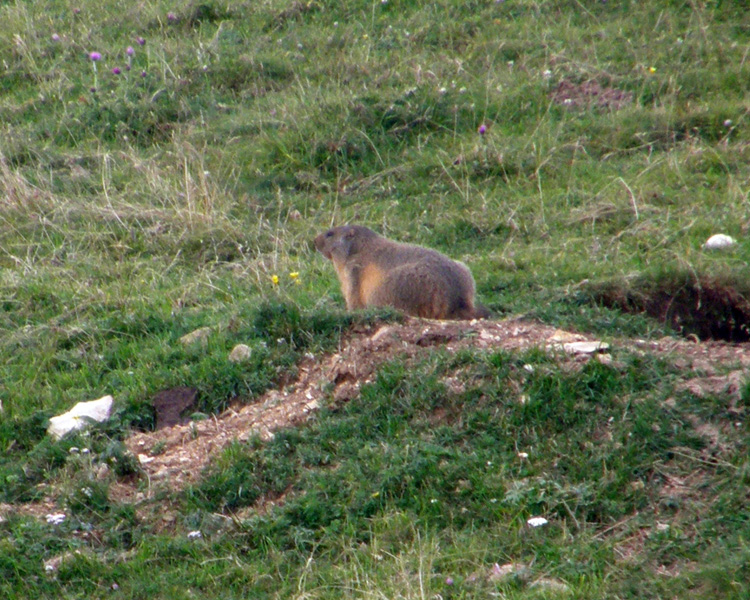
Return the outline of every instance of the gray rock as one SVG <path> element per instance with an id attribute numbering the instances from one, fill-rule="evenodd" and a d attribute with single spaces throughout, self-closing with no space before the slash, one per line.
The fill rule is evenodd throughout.
<path id="1" fill-rule="evenodd" d="M 252 352 L 251 348 L 247 345 L 243 344 L 238 344 L 233 348 L 228 357 L 228 361 L 235 363 L 243 362 L 247 360 L 251 357 Z"/>

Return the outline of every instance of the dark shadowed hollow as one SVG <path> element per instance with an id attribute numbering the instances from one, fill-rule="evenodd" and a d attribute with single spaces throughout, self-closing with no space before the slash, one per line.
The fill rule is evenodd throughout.
<path id="1" fill-rule="evenodd" d="M 684 336 L 696 336 L 702 340 L 720 340 L 734 342 L 750 342 L 750 294 L 747 290 L 739 289 L 735 282 L 727 286 L 717 279 L 697 277 L 693 274 L 679 274 L 651 279 L 644 277 L 626 287 L 621 284 L 605 284 L 593 290 L 593 298 L 606 306 L 632 313 L 644 312 L 671 327 Z"/>

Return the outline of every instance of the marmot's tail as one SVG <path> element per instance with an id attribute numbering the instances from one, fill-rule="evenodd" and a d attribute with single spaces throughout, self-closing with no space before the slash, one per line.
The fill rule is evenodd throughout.
<path id="1" fill-rule="evenodd" d="M 457 311 L 447 318 L 462 320 L 485 319 L 492 317 L 492 314 L 485 306 L 477 305 L 473 307 L 465 306 L 459 311 Z"/>
<path id="2" fill-rule="evenodd" d="M 481 305 L 476 305 L 474 308 L 474 313 L 473 318 L 478 319 L 488 319 L 492 317 L 492 313 L 485 307 Z"/>

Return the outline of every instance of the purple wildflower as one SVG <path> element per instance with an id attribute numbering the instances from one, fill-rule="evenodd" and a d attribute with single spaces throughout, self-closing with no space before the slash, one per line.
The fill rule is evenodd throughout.
<path id="1" fill-rule="evenodd" d="M 117 75 L 121 74 L 121 70 L 119 67 L 116 67 L 112 68 L 112 73 L 116 75 Z"/>
<path id="2" fill-rule="evenodd" d="M 147 76 L 147 72 L 146 71 L 142 71 L 141 73 L 141 77 L 145 78 Z"/>
<path id="3" fill-rule="evenodd" d="M 171 22 L 175 22 L 177 20 L 177 16 L 173 12 L 169 12 L 167 15 L 167 20 Z"/>
<path id="4" fill-rule="evenodd" d="M 483 135 L 487 132 L 487 128 L 485 124 L 482 124 L 478 129 L 478 133 L 481 135 Z"/>
<path id="5" fill-rule="evenodd" d="M 99 61 L 102 57 L 102 55 L 98 52 L 93 51 L 89 55 L 89 59 L 94 62 Z"/>
<path id="6" fill-rule="evenodd" d="M 446 585 L 453 585 L 454 581 L 451 577 L 447 577 L 445 581 Z"/>
<path id="7" fill-rule="evenodd" d="M 137 44 L 141 46 L 145 45 L 146 41 L 143 37 L 139 36 L 136 39 Z"/>
<path id="8" fill-rule="evenodd" d="M 126 49 L 126 54 L 129 56 L 133 56 L 135 52 L 133 47 L 132 46 L 128 46 Z"/>
<path id="9" fill-rule="evenodd" d="M 60 38 L 59 34 L 55 33 L 53 35 L 52 33 L 51 39 L 56 42 L 60 41 L 61 38 Z"/>

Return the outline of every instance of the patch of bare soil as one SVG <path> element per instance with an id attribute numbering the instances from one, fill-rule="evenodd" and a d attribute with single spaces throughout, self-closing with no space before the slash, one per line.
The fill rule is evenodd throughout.
<path id="1" fill-rule="evenodd" d="M 215 453 L 234 440 L 244 441 L 255 435 L 268 440 L 276 430 L 302 423 L 327 399 L 343 403 L 358 396 L 361 386 L 373 380 L 380 365 L 395 358 L 407 361 L 418 359 L 437 347 L 452 352 L 467 349 L 483 351 L 520 350 L 536 347 L 557 349 L 562 359 L 574 365 L 583 363 L 595 356 L 604 361 L 607 357 L 591 337 L 562 331 L 537 323 L 518 319 L 462 322 L 409 319 L 403 323 L 381 325 L 353 333 L 342 342 L 338 352 L 322 356 L 308 356 L 300 363 L 298 380 L 280 388 L 268 391 L 252 404 L 237 406 L 208 420 L 175 425 L 154 432 L 136 433 L 125 444 L 140 460 L 149 482 L 149 488 L 180 489 L 196 481 Z M 633 351 L 664 356 L 686 370 L 706 376 L 692 379 L 690 385 L 699 387 L 707 393 L 722 392 L 730 388 L 737 398 L 742 370 L 736 371 L 728 376 L 717 375 L 717 369 L 750 366 L 750 347 L 715 342 L 701 343 L 666 338 L 658 341 L 630 340 L 615 343 L 629 346 Z M 119 500 L 144 499 L 149 493 L 137 495 L 135 483 L 117 485 Z M 448 378 L 447 385 L 460 388 L 461 383 Z"/>
<path id="2" fill-rule="evenodd" d="M 550 94 L 551 101 L 570 108 L 585 108 L 594 107 L 612 110 L 619 110 L 633 102 L 633 93 L 615 88 L 603 86 L 595 81 L 588 81 L 581 83 L 575 83 L 564 79 Z"/>
<path id="3" fill-rule="evenodd" d="M 326 356 L 306 357 L 298 367 L 299 375 L 297 380 L 281 388 L 267 391 L 254 404 L 237 406 L 207 420 L 175 425 L 152 432 L 136 433 L 126 441 L 127 448 L 138 457 L 151 484 L 162 484 L 171 489 L 179 489 L 197 480 L 213 454 L 235 439 L 244 441 L 256 435 L 269 440 L 275 430 L 301 423 L 329 397 L 338 403 L 356 398 L 362 385 L 372 381 L 380 364 L 397 357 L 406 361 L 424 355 L 437 346 L 452 352 L 467 348 L 483 350 L 520 349 L 544 345 L 554 338 L 555 328 L 520 320 L 459 322 L 410 319 L 401 324 L 384 325 L 353 334 L 343 341 L 338 352 Z M 118 490 L 121 501 L 135 495 L 135 490 L 121 485 Z M 583 336 L 568 334 L 569 338 L 557 341 L 585 340 Z"/>
<path id="4" fill-rule="evenodd" d="M 337 352 L 320 356 L 309 355 L 299 364 L 297 380 L 268 391 L 251 404 L 240 404 L 207 420 L 186 423 L 182 420 L 153 432 L 133 434 L 125 443 L 130 451 L 139 458 L 145 477 L 116 481 L 110 487 L 110 499 L 117 502 L 135 502 L 141 515 L 151 521 L 164 520 L 167 528 L 175 518 L 157 492 L 181 489 L 196 482 L 215 454 L 234 440 L 246 440 L 255 435 L 268 440 L 277 430 L 302 423 L 325 402 L 342 403 L 357 397 L 363 385 L 373 380 L 381 364 L 394 359 L 414 362 L 438 348 L 452 353 L 465 349 L 492 352 L 502 350 L 513 351 L 539 347 L 557 352 L 559 361 L 571 368 L 576 368 L 594 358 L 606 363 L 612 362 L 606 347 L 590 336 L 567 332 L 523 319 L 464 321 L 438 321 L 408 319 L 400 324 L 379 324 L 351 333 L 342 340 Z M 608 340 L 613 346 L 662 357 L 691 375 L 677 390 L 685 389 L 696 395 L 723 395 L 728 397 L 728 414 L 732 422 L 744 410 L 739 399 L 750 361 L 750 345 L 715 342 L 698 343 L 682 339 L 665 338 L 661 340 Z M 176 389 L 157 396 L 156 401 L 170 406 L 162 423 L 177 420 L 192 400 L 192 389 Z M 696 429 L 709 440 L 705 456 L 695 457 L 712 464 L 716 459 L 711 454 L 724 443 L 724 432 L 709 424 L 695 423 Z M 56 510 L 56 499 L 50 498 L 44 502 L 10 507 L 0 505 L 0 520 L 8 511 L 42 517 Z M 460 372 L 447 374 L 445 384 L 458 394 L 465 388 Z M 147 500 L 161 498 L 158 505 Z M 271 504 L 279 499 L 269 498 Z"/>
<path id="5" fill-rule="evenodd" d="M 10 504 L 0 503 L 0 524 L 6 517 L 6 515 L 12 514 L 35 517 L 41 519 L 46 518 L 46 515 L 55 513 L 59 511 L 56 501 L 51 498 L 46 498 L 42 501 L 14 504 Z"/>

